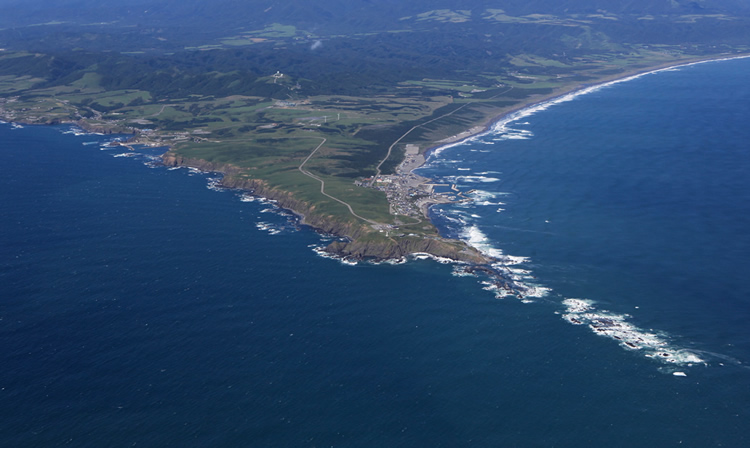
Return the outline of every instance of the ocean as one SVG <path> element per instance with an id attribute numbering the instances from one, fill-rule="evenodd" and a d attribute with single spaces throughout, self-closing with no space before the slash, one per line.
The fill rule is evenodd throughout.
<path id="1" fill-rule="evenodd" d="M 66 127 L 0 125 L 0 152 L 2 156 L 0 238 L 0 446 L 748 446 L 750 410 L 750 286 L 747 282 L 750 263 L 750 88 L 746 83 L 750 59 L 735 59 L 664 70 L 559 99 L 506 118 L 484 135 L 435 151 L 419 173 L 473 191 L 474 202 L 432 207 L 433 218 L 446 235 L 462 238 L 504 261 L 500 268 L 526 288 L 510 293 L 494 290 L 485 278 L 462 275 L 452 265 L 417 258 L 401 264 L 346 263 L 320 254 L 331 237 L 317 234 L 268 202 L 218 187 L 218 174 L 162 167 L 155 162 L 164 149 L 139 147 L 134 152 L 107 144 L 120 136 L 90 135 Z"/>

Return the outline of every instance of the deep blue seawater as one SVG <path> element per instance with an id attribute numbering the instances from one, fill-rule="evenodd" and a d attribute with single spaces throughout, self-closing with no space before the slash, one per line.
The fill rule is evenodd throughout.
<path id="1" fill-rule="evenodd" d="M 112 157 L 126 150 L 99 148 L 113 137 L 63 134 L 68 128 L 0 125 L 0 368 L 0 446 L 749 446 L 750 409 L 750 284 L 747 276 L 750 264 L 750 59 L 693 65 L 605 87 L 499 126 L 496 132 L 441 151 L 421 173 L 476 190 L 474 203 L 433 209 L 436 221 L 450 234 L 471 239 L 486 251 L 519 257 L 512 267 L 525 284 L 547 289 L 547 295 L 522 299 L 483 289 L 482 278 L 455 276 L 453 267 L 422 259 L 399 265 L 345 264 L 314 253 L 326 240 L 263 202 L 246 202 L 240 193 L 208 189 L 211 175 L 148 165 L 158 149 L 139 149 L 133 157 Z M 627 349 L 620 340 L 571 323 L 571 313 L 585 322 L 587 314 L 611 320 L 623 329 L 664 346 Z"/>

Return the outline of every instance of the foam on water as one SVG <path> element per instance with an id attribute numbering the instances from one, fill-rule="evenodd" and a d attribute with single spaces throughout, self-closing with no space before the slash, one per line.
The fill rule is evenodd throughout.
<path id="1" fill-rule="evenodd" d="M 465 176 L 450 176 L 442 178 L 447 182 L 459 184 L 464 183 L 488 183 L 497 182 L 501 180 L 499 178 L 483 176 L 473 175 L 469 175 Z"/>
<path id="2" fill-rule="evenodd" d="M 667 364 L 685 365 L 705 363 L 698 352 L 674 346 L 664 332 L 646 331 L 631 323 L 632 316 L 598 309 L 592 301 L 577 299 L 566 299 L 562 302 L 566 308 L 563 318 L 572 324 L 584 325 L 597 334 L 619 342 L 623 348 L 640 352 L 645 356 Z M 531 270 L 517 266 L 528 263 L 528 259 L 508 256 L 484 234 L 474 220 L 482 217 L 470 211 L 475 206 L 505 206 L 496 200 L 500 193 L 477 190 L 469 194 L 474 202 L 450 206 L 449 209 L 435 208 L 449 226 L 458 226 L 457 233 L 460 238 L 486 255 L 499 261 L 492 267 L 513 282 L 508 286 L 485 280 L 481 281 L 483 289 L 492 291 L 498 296 L 516 295 L 525 298 L 529 296 L 545 296 L 551 294 L 551 289 L 536 285 Z M 488 151 L 465 147 L 466 143 L 489 144 L 510 140 L 533 139 L 534 133 L 519 127 L 532 124 L 525 119 L 551 107 L 618 84 L 663 71 L 676 71 L 691 64 L 648 72 L 581 89 L 523 109 L 502 118 L 487 131 L 464 140 L 435 149 L 429 157 L 429 167 L 445 169 L 458 165 L 455 172 L 470 171 L 471 167 L 455 159 L 440 160 L 440 155 L 455 147 L 456 153 Z M 485 171 L 469 176 L 457 174 L 440 177 L 444 181 L 458 184 L 465 183 L 499 182 L 500 178 L 487 176 L 500 173 Z M 477 276 L 459 267 L 453 270 L 455 276 Z M 496 212 L 504 212 L 503 207 L 497 207 Z M 457 157 L 451 153 L 448 158 Z M 680 376 L 681 372 L 674 374 Z"/>
<path id="3" fill-rule="evenodd" d="M 632 316 L 623 314 L 617 314 L 604 310 L 597 309 L 594 302 L 590 300 L 574 298 L 567 298 L 562 303 L 567 309 L 561 317 L 573 325 L 586 325 L 596 334 L 615 340 L 625 349 L 640 351 L 646 356 L 668 364 L 687 365 L 705 363 L 697 354 L 686 349 L 671 346 L 666 336 L 662 333 L 644 330 L 626 321 Z"/>
<path id="4" fill-rule="evenodd" d="M 409 255 L 416 260 L 423 260 L 430 259 L 442 264 L 449 264 L 456 263 L 454 260 L 447 258 L 437 256 L 427 253 L 420 252 L 416 252 Z"/>
<path id="5" fill-rule="evenodd" d="M 518 139 L 525 139 L 534 135 L 527 131 L 510 128 L 509 126 L 512 122 L 516 125 L 527 125 L 531 122 L 518 122 L 537 113 L 546 110 L 555 105 L 571 101 L 579 97 L 617 84 L 626 82 L 657 73 L 669 71 L 677 71 L 684 67 L 695 65 L 728 60 L 749 58 L 750 56 L 737 56 L 684 64 L 650 71 L 580 89 L 520 110 L 506 116 L 494 123 L 489 131 L 474 137 L 480 137 L 489 133 L 498 134 L 497 140 Z M 439 150 L 446 149 L 459 144 L 463 142 L 458 142 Z M 440 154 L 436 149 L 435 154 Z"/>
<path id="6" fill-rule="evenodd" d="M 221 192 L 226 191 L 226 188 L 222 187 L 221 185 L 222 177 L 209 177 L 211 178 L 207 178 L 207 188 L 214 191 Z"/>
<path id="7" fill-rule="evenodd" d="M 334 254 L 327 252 L 323 246 L 314 245 L 312 248 L 314 253 L 320 257 L 328 259 L 336 260 L 343 265 L 354 266 L 358 265 L 358 261 L 345 257 L 338 256 Z"/>
<path id="8" fill-rule="evenodd" d="M 189 175 L 201 175 L 209 173 L 196 167 L 187 167 L 188 171 L 189 171 Z"/>
<path id="9" fill-rule="evenodd" d="M 283 229 L 279 227 L 272 223 L 264 222 L 256 222 L 255 225 L 257 229 L 268 232 L 270 236 L 271 235 L 276 235 L 281 233 Z"/>
<path id="10" fill-rule="evenodd" d="M 513 296 L 520 298 L 525 302 L 532 302 L 530 298 L 541 298 L 546 296 L 551 292 L 549 288 L 539 285 L 530 270 L 515 266 L 528 263 L 530 259 L 526 257 L 513 256 L 504 254 L 502 250 L 494 246 L 488 237 L 475 225 L 466 226 L 459 231 L 460 238 L 483 254 L 496 260 L 491 266 L 494 272 L 501 276 L 502 282 L 487 280 L 481 281 L 483 289 L 494 292 L 498 298 Z M 454 274 L 460 273 L 458 269 Z"/>
<path id="11" fill-rule="evenodd" d="M 468 194 L 472 199 L 474 205 L 483 206 L 502 206 L 506 203 L 499 201 L 491 201 L 496 199 L 500 196 L 506 196 L 507 193 L 500 192 L 502 193 L 491 192 L 483 190 L 474 189 L 473 191 Z"/>

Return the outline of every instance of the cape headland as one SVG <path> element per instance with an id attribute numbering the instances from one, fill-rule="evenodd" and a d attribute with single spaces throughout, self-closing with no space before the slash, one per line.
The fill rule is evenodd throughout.
<path id="1" fill-rule="evenodd" d="M 293 193 L 272 187 L 266 181 L 248 178 L 241 168 L 228 164 L 217 164 L 199 159 L 187 159 L 172 151 L 168 151 L 162 157 L 163 165 L 171 167 L 192 167 L 205 171 L 223 173 L 221 185 L 227 188 L 243 190 L 263 198 L 272 200 L 280 207 L 290 211 L 299 217 L 301 223 L 324 233 L 333 235 L 340 238 L 327 246 L 326 251 L 341 257 L 351 258 L 360 260 L 367 259 L 381 260 L 400 259 L 415 253 L 425 253 L 438 257 L 473 264 L 489 264 L 491 259 L 461 241 L 434 236 L 405 235 L 383 236 L 377 225 L 362 223 L 352 220 L 343 220 L 337 216 L 317 213 L 315 205 L 295 197 Z"/>
<path id="2" fill-rule="evenodd" d="M 337 86 L 320 87 L 278 70 L 270 76 L 258 77 L 243 95 L 214 87 L 203 88 L 217 93 L 200 93 L 200 85 L 173 93 L 168 83 L 135 83 L 132 88 L 114 89 L 108 86 L 119 72 L 132 58 L 113 66 L 81 63 L 86 54 L 75 54 L 77 63 L 59 85 L 28 75 L 8 75 L 0 80 L 0 118 L 8 121 L 35 124 L 72 123 L 90 132 L 131 134 L 128 145 L 140 144 L 170 148 L 162 157 L 164 165 L 193 167 L 223 174 L 223 185 L 275 201 L 277 205 L 295 213 L 303 224 L 337 237 L 325 250 L 338 257 L 361 260 L 402 259 L 412 254 L 425 254 L 462 263 L 494 276 L 502 288 L 513 290 L 513 284 L 498 267 L 504 263 L 460 240 L 443 237 L 430 218 L 429 208 L 432 204 L 470 201 L 472 192 L 454 184 L 440 185 L 413 172 L 425 163 L 431 152 L 491 130 L 494 126 L 543 105 L 597 86 L 660 69 L 712 59 L 744 56 L 746 49 L 685 52 L 674 47 L 670 52 L 643 47 L 631 48 L 629 53 L 568 57 L 564 53 L 553 60 L 529 54 L 511 58 L 495 72 L 445 74 L 445 79 L 420 78 L 383 82 L 376 90 L 365 84 L 349 86 L 347 93 L 336 93 Z M 0 63 L 24 68 L 47 61 L 52 64 L 59 58 L 21 52 L 0 54 Z M 238 86 L 235 75 L 216 73 L 206 75 L 218 86 Z"/>
<path id="3" fill-rule="evenodd" d="M 498 114 L 469 129 L 421 147 L 415 144 L 406 144 L 400 161 L 391 174 L 380 174 L 380 167 L 391 157 L 390 152 L 378 165 L 376 174 L 354 182 L 358 187 L 374 189 L 386 193 L 390 214 L 401 218 L 392 223 L 381 223 L 359 216 L 349 207 L 350 214 L 331 214 L 321 213 L 314 202 L 300 198 L 291 191 L 274 186 L 266 180 L 254 178 L 243 168 L 229 163 L 218 163 L 198 158 L 184 157 L 179 150 L 171 149 L 162 156 L 164 165 L 190 167 L 223 174 L 222 185 L 227 188 L 244 190 L 261 197 L 275 201 L 278 206 L 297 214 L 301 223 L 322 232 L 340 238 L 324 248 L 327 252 L 340 257 L 361 260 L 371 259 L 378 261 L 403 258 L 413 254 L 426 254 L 475 266 L 471 269 L 500 277 L 500 272 L 490 267 L 499 261 L 460 240 L 444 238 L 430 224 L 429 207 L 434 204 L 469 201 L 471 191 L 463 192 L 453 185 L 448 193 L 437 193 L 432 189 L 437 185 L 434 180 L 417 175 L 414 171 L 423 165 L 431 152 L 475 137 L 490 131 L 499 123 L 515 120 L 525 112 L 532 112 L 553 103 L 611 84 L 661 70 L 719 59 L 748 57 L 748 55 L 723 56 L 687 59 L 677 62 L 666 62 L 647 67 L 634 68 L 615 75 L 604 76 L 591 83 L 570 85 L 558 88 L 547 94 L 537 95 L 495 112 Z M 417 129 L 454 113 L 454 111 L 432 118 L 411 128 L 391 145 L 391 149 Z M 424 224 L 422 232 L 413 232 L 415 225 Z M 514 287 L 507 282 L 502 285 L 507 290 Z M 323 183 L 320 178 L 308 173 L 306 174 Z M 417 222 L 405 221 L 404 217 L 409 217 Z M 412 232 L 399 232 L 403 228 L 408 228 Z M 320 146 L 304 160 L 309 160 Z"/>

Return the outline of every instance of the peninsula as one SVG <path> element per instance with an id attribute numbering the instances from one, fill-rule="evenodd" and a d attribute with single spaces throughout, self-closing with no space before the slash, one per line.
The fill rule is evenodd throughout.
<path id="1" fill-rule="evenodd" d="M 370 29 L 348 30 L 346 21 L 312 29 L 304 18 L 285 23 L 272 14 L 242 27 L 216 29 L 199 40 L 174 31 L 143 29 L 136 36 L 129 27 L 82 28 L 71 24 L 44 25 L 50 30 L 70 36 L 66 42 L 53 42 L 45 34 L 32 44 L 3 31 L 0 55 L 0 118 L 7 121 L 44 124 L 73 123 L 89 131 L 132 134 L 127 143 L 169 147 L 162 160 L 166 166 L 187 166 L 224 173 L 223 186 L 251 191 L 299 214 L 303 223 L 341 238 L 326 247 L 331 254 L 358 259 L 392 259 L 422 252 L 476 266 L 489 266 L 494 260 L 461 241 L 443 238 L 429 219 L 430 204 L 469 201 L 472 194 L 455 185 L 440 186 L 412 171 L 422 165 L 430 150 L 484 132 L 501 116 L 585 87 L 665 67 L 714 58 L 734 57 L 750 52 L 750 13 L 717 5 L 697 11 L 686 1 L 648 12 L 634 4 L 627 10 L 608 11 L 583 8 L 572 12 L 551 6 L 544 14 L 519 4 L 507 10 L 486 8 L 481 1 L 469 8 L 413 11 L 406 5 L 379 16 Z M 116 47 L 103 50 L 89 37 L 93 31 Z"/>

